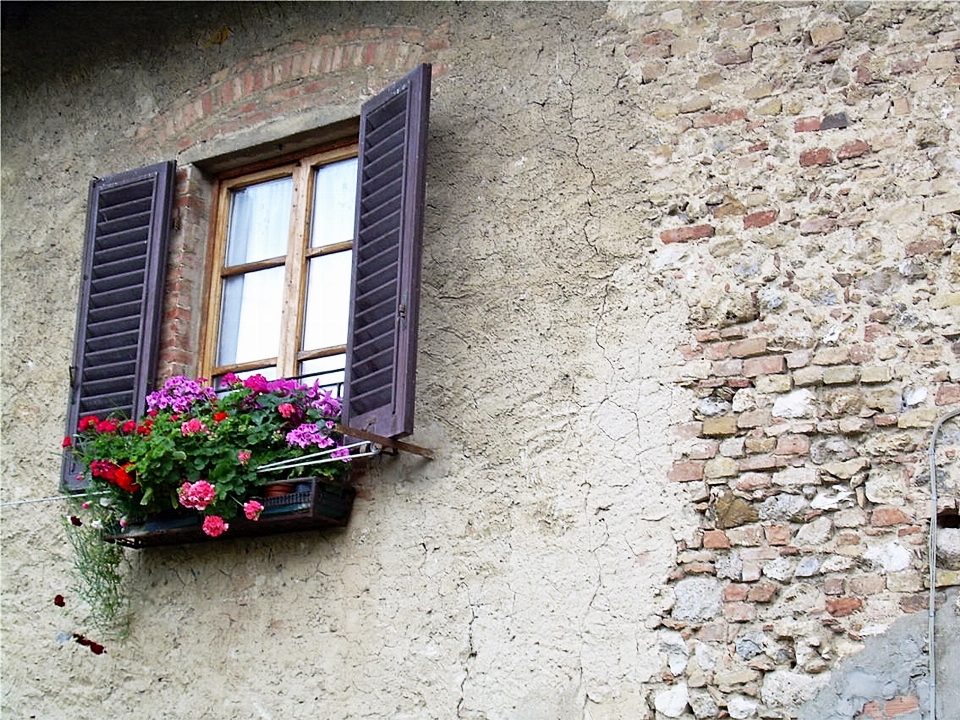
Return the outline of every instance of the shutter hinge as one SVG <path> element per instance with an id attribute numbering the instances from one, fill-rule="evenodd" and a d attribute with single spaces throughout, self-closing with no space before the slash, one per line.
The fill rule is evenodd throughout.
<path id="1" fill-rule="evenodd" d="M 69 379 L 71 390 L 75 389 L 76 383 L 77 367 L 72 364 L 69 368 Z"/>

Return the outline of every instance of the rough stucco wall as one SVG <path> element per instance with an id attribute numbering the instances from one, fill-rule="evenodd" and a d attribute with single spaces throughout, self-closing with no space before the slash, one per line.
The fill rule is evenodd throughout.
<path id="1" fill-rule="evenodd" d="M 180 5 L 158 36 L 142 30 L 128 48 L 108 26 L 95 52 L 51 33 L 47 67 L 4 38 L 3 129 L 3 501 L 55 493 L 88 178 L 173 156 L 185 163 L 354 114 L 364 98 L 411 62 L 434 62 L 416 442 L 438 450 L 437 460 L 387 459 L 360 481 L 360 496 L 349 529 L 131 553 L 132 634 L 98 657 L 56 633 L 86 631 L 79 608 L 56 609 L 50 600 L 70 586 L 57 502 L 3 507 L 4 712 L 15 716 L 100 718 L 104 705 L 120 716 L 172 717 L 615 718 L 691 717 L 691 708 L 654 701 L 673 688 L 669 650 L 662 646 L 680 550 L 702 543 L 697 493 L 668 479 L 699 397 L 689 379 L 704 363 L 688 354 L 692 330 L 754 318 L 740 286 L 780 281 L 780 262 L 812 285 L 825 283 L 841 250 L 857 243 L 852 229 L 819 241 L 790 222 L 818 206 L 774 149 L 767 166 L 740 165 L 727 149 L 754 144 L 749 135 L 768 111 L 788 152 L 817 148 L 816 142 L 792 135 L 796 118 L 834 112 L 848 100 L 824 91 L 853 85 L 841 65 L 802 66 L 806 32 L 844 14 L 844 6 L 620 4 L 360 5 Z M 206 109 L 198 99 L 232 73 L 239 76 L 315 46 L 395 42 L 405 54 L 386 70 L 357 63 L 320 76 L 325 86 L 277 98 L 237 124 L 238 104 Z M 935 153 L 955 146 L 956 72 L 946 67 L 938 84 L 916 80 L 902 91 L 925 139 L 902 163 L 921 182 L 957 176 Z M 910 13 L 878 7 L 861 16 L 862 27 L 895 45 L 923 31 L 947 34 L 958 18 L 949 8 Z M 940 272 L 956 251 L 953 191 L 930 187 L 946 208 L 933 221 L 945 252 L 929 260 L 940 325 L 958 322 L 947 291 L 958 275 Z M 818 306 L 810 293 L 793 295 L 770 319 L 774 336 L 806 340 L 831 322 L 832 307 Z M 880 248 L 920 238 L 897 214 L 916 205 L 879 199 L 876 207 L 888 213 L 862 264 L 880 269 L 890 262 Z M 793 60 L 757 47 L 751 65 L 715 63 L 716 48 L 741 51 L 769 23 Z M 851 99 L 867 129 L 889 147 L 883 113 L 862 111 L 898 99 Z M 742 218 L 771 206 L 783 206 L 765 241 L 754 240 Z M 781 82 L 740 117 L 740 94 L 771 76 Z M 758 707 L 759 686 L 752 680 L 733 684 L 743 707 Z M 863 618 L 887 624 L 903 612 L 885 601 Z M 743 211 L 711 220 L 732 186 Z M 737 631 L 732 621 L 713 643 L 732 657 Z M 767 717 L 795 715 L 784 691 Z M 713 223 L 717 237 L 669 233 Z M 650 32 L 673 23 L 678 45 Z M 837 659 L 863 647 L 852 640 L 838 646 Z M 844 308 L 857 321 L 870 311 L 854 303 Z M 208 42 L 224 26 L 232 29 L 224 43 Z M 853 178 L 847 194 L 869 193 Z"/>

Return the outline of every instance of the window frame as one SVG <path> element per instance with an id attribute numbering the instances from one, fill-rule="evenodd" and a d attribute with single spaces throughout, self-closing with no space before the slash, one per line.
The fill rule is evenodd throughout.
<path id="1" fill-rule="evenodd" d="M 432 67 L 423 63 L 364 104 L 359 117 L 266 144 L 192 164 L 201 171 L 226 178 L 239 167 L 263 161 L 265 167 L 276 164 L 279 154 L 295 158 L 322 137 L 334 142 L 353 137 L 353 129 L 360 127 L 354 257 L 343 400 L 342 424 L 392 440 L 412 433 L 420 287 L 420 264 L 425 195 L 425 173 Z M 159 360 L 167 271 L 179 261 L 167 256 L 167 239 L 180 220 L 174 216 L 173 206 L 189 202 L 189 192 L 184 197 L 173 192 L 177 167 L 173 160 L 97 179 L 90 182 L 74 349 L 66 416 L 66 436 L 72 437 L 90 399 L 104 396 L 101 387 L 110 386 L 111 402 L 96 411 L 103 416 L 119 412 L 137 418 L 144 413 L 146 394 L 154 389 Z M 104 192 L 124 192 L 144 182 L 152 183 L 149 207 L 135 212 L 134 224 L 147 229 L 147 240 L 139 257 L 145 269 L 143 273 L 122 272 L 111 278 L 114 288 L 138 293 L 133 314 L 123 322 L 139 326 L 133 342 L 126 346 L 130 333 L 96 322 L 89 312 L 96 302 L 92 295 L 99 276 L 117 266 L 116 260 L 98 259 L 105 216 L 99 205 Z M 356 286 L 372 279 L 369 273 L 383 273 L 377 245 L 389 234 L 391 246 L 394 296 L 377 311 L 376 324 L 392 318 L 389 351 L 358 359 L 353 350 L 364 345 L 364 325 L 355 323 L 358 312 L 371 313 Z M 97 367 L 95 378 L 87 372 L 92 356 L 116 349 L 135 355 L 135 369 L 119 368 L 117 363 Z M 84 483 L 72 454 L 66 451 L 61 468 L 60 486 L 66 492 L 82 491 Z M 364 385 L 373 374 L 378 376 L 376 391 L 379 405 L 354 406 L 354 396 L 365 396 Z M 386 285 L 378 281 L 376 289 L 381 292 Z M 385 174 L 385 162 L 394 168 Z"/>
<path id="2" fill-rule="evenodd" d="M 215 179 L 211 223 L 210 251 L 206 273 L 207 301 L 204 309 L 198 369 L 200 375 L 212 380 L 228 372 L 243 373 L 272 367 L 276 369 L 276 377 L 301 377 L 300 363 L 313 359 L 346 353 L 346 341 L 341 345 L 322 348 L 303 348 L 309 262 L 312 258 L 353 249 L 353 239 L 320 248 L 310 247 L 316 168 L 358 157 L 360 139 L 355 136 L 334 143 L 312 148 L 274 162 L 260 162 L 251 167 L 234 168 Z M 279 265 L 285 268 L 281 304 L 280 335 L 277 355 L 244 362 L 219 365 L 217 359 L 221 327 L 223 278 Z M 231 203 L 230 193 L 236 189 L 287 176 L 292 177 L 291 220 L 285 255 L 235 266 L 226 266 L 227 235 Z"/>

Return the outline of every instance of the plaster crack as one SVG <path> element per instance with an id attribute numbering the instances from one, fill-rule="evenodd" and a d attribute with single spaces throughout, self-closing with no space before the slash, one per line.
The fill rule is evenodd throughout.
<path id="1" fill-rule="evenodd" d="M 463 712 L 463 707 L 465 699 L 466 685 L 470 678 L 471 672 L 471 666 L 477 653 L 474 643 L 474 624 L 477 618 L 475 609 L 471 601 L 469 607 L 471 615 L 467 630 L 467 654 L 463 663 L 463 676 L 460 685 L 460 696 L 457 706 L 457 717 L 464 717 Z"/>

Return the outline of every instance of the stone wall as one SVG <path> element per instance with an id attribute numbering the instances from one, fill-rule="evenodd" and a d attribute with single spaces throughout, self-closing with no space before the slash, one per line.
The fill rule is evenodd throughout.
<path id="1" fill-rule="evenodd" d="M 928 451 L 935 422 L 960 406 L 960 193 L 957 188 L 960 11 L 946 3 L 261 3 L 138 5 L 135 12 L 72 4 L 4 7 L 2 133 L 3 171 L 3 713 L 15 717 L 188 716 L 235 718 L 786 718 L 929 718 L 926 624 L 930 483 Z M 353 118 L 364 100 L 421 61 L 434 64 L 415 443 L 435 449 L 437 460 L 386 457 L 358 480 L 358 501 L 348 529 L 128 553 L 131 620 L 126 639 L 96 634 L 70 587 L 70 563 L 56 491 L 88 179 L 173 157 L 178 162 L 178 199 L 168 267 L 161 375 L 195 371 L 214 159 Z M 958 621 L 956 541 L 960 428 L 945 422 L 934 450 L 945 546 L 937 572 L 942 719 L 959 717 L 948 675 Z M 75 633 L 103 644 L 102 655 L 74 641 Z"/>

